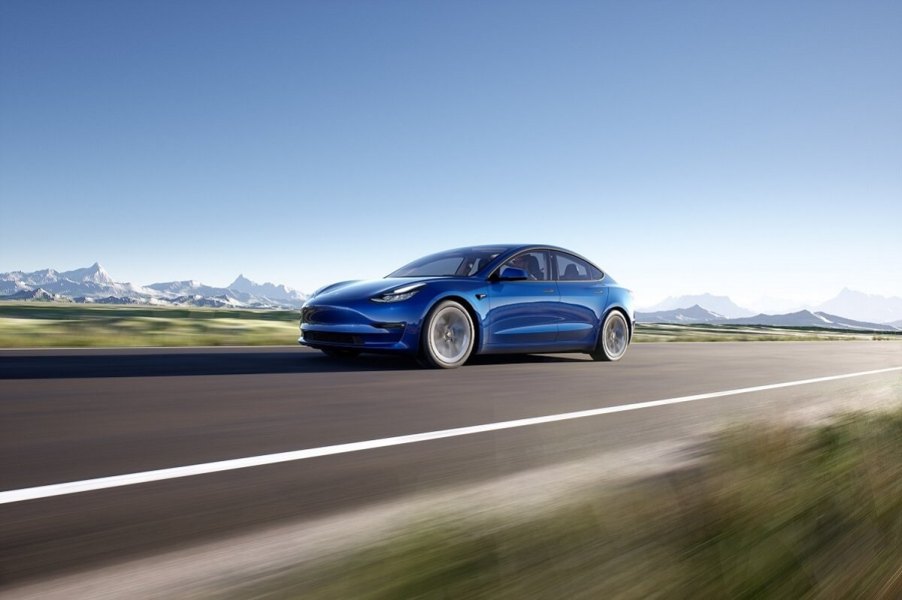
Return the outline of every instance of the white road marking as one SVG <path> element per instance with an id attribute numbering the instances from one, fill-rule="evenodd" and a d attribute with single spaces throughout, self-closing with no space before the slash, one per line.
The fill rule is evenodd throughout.
<path id="1" fill-rule="evenodd" d="M 138 484 L 307 459 L 481 433 L 583 418 L 716 398 L 872 375 L 902 370 L 900 366 L 888 368 L 772 384 L 608 407 L 464 427 L 293 451 L 170 468 L 13 490 L 0 492 L 0 504 L 5 504 Z"/>

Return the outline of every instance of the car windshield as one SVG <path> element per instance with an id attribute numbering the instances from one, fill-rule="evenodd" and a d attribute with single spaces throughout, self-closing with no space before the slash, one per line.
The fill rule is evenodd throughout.
<path id="1" fill-rule="evenodd" d="M 388 275 L 388 277 L 419 277 L 442 276 L 470 276 L 474 275 L 501 253 L 504 248 L 464 248 L 435 254 L 416 260 Z"/>

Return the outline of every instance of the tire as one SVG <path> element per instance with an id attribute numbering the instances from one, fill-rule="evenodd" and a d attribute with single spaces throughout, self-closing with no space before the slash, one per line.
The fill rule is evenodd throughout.
<path id="1" fill-rule="evenodd" d="M 455 368 L 464 364 L 472 352 L 475 338 L 475 328 L 469 313 L 459 302 L 447 300 L 439 303 L 432 309 L 425 320 L 421 336 L 420 361 L 424 366 L 436 368 Z"/>
<path id="2" fill-rule="evenodd" d="M 601 328 L 597 344 L 591 355 L 594 360 L 601 361 L 619 361 L 625 354 L 630 342 L 630 334 L 628 320 L 621 311 L 616 309 L 610 311 L 606 316 Z"/>
<path id="3" fill-rule="evenodd" d="M 336 348 L 325 349 L 321 348 L 321 351 L 327 356 L 331 358 L 344 359 L 352 358 L 357 357 L 360 353 L 360 351 L 355 349 L 334 349 Z"/>

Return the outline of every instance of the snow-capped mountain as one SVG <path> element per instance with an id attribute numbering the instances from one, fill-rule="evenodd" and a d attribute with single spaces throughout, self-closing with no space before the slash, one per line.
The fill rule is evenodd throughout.
<path id="1" fill-rule="evenodd" d="M 846 315 L 850 318 L 865 321 L 883 323 L 889 323 L 902 319 L 902 297 L 888 297 L 877 295 L 872 295 L 844 288 L 837 296 L 817 306 L 815 310 L 829 313 Z"/>
<path id="2" fill-rule="evenodd" d="M 67 281 L 73 283 L 83 283 L 87 282 L 101 284 L 109 284 L 114 283 L 112 279 L 99 263 L 95 263 L 90 267 L 63 272 L 52 269 L 45 269 L 29 273 L 18 271 L 0 274 L 0 279 L 4 283 L 16 283 L 21 288 L 32 288 L 56 284 L 62 281 Z"/>
<path id="3" fill-rule="evenodd" d="M 109 274 L 99 263 L 95 262 L 92 266 L 85 268 L 65 272 L 58 274 L 62 278 L 77 282 L 88 283 L 93 283 L 101 285 L 106 284 L 114 284 L 115 282 Z"/>
<path id="4" fill-rule="evenodd" d="M 53 269 L 45 269 L 33 272 L 14 271 L 0 274 L 0 299 L 70 299 L 78 302 L 112 304 L 145 303 L 149 304 L 252 308 L 299 308 L 306 298 L 304 294 L 283 285 L 268 283 L 259 285 L 241 275 L 227 288 L 210 286 L 194 280 L 157 283 L 146 286 L 117 282 L 98 262 L 90 267 L 61 272 Z"/>
<path id="5" fill-rule="evenodd" d="M 266 298 L 279 301 L 296 302 L 303 302 L 306 297 L 298 291 L 281 284 L 275 284 L 267 282 L 262 284 L 258 284 L 248 279 L 241 274 L 237 277 L 233 283 L 228 286 L 228 289 L 249 294 L 254 296 Z"/>
<path id="6" fill-rule="evenodd" d="M 209 286 L 194 280 L 166 282 L 150 284 L 146 287 L 159 293 L 164 297 L 184 303 L 189 303 L 200 306 L 268 307 L 285 307 L 298 308 L 305 302 L 305 295 L 286 286 L 269 283 L 258 284 L 240 275 L 233 284 L 225 288 Z M 202 301 L 202 299 L 210 300 L 210 302 Z"/>
<path id="7" fill-rule="evenodd" d="M 642 311 L 648 313 L 690 308 L 696 305 L 727 318 L 736 318 L 754 316 L 755 312 L 739 306 L 726 296 L 719 296 L 706 293 L 695 295 L 688 295 L 676 297 L 669 297 L 656 305 L 642 309 Z"/>
<path id="8" fill-rule="evenodd" d="M 186 280 L 184 281 L 178 281 L 164 282 L 151 284 L 145 287 L 161 293 L 165 296 L 218 296 L 227 295 L 230 291 L 226 288 L 209 286 L 194 280 Z"/>
<path id="9" fill-rule="evenodd" d="M 751 317 L 736 319 L 729 319 L 723 322 L 725 324 L 744 325 L 756 325 L 794 327 L 816 327 L 836 329 L 862 330 L 869 331 L 899 331 L 891 325 L 878 323 L 860 321 L 838 316 L 823 312 L 813 312 L 808 309 L 791 313 L 779 315 L 768 315 L 762 314 Z"/>
<path id="10" fill-rule="evenodd" d="M 708 310 L 696 304 L 688 308 L 680 308 L 672 310 L 657 311 L 651 312 L 636 312 L 635 315 L 636 320 L 641 323 L 661 323 L 684 324 L 713 323 L 725 321 L 724 316 Z"/>
<path id="11" fill-rule="evenodd" d="M 7 273 L 0 273 L 0 296 L 8 296 L 20 291 L 30 291 L 40 288 L 52 294 L 72 298 L 80 296 L 89 297 L 115 296 L 124 297 L 152 296 L 153 292 L 129 283 L 117 283 L 99 263 L 95 263 L 90 267 L 60 272 L 53 269 L 45 269 L 29 273 L 18 271 Z"/>

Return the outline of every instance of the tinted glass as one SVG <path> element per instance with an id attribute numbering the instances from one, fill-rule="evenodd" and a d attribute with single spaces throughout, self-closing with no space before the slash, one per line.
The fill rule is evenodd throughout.
<path id="1" fill-rule="evenodd" d="M 542 281 L 550 278 L 547 266 L 547 254 L 543 251 L 535 251 L 518 254 L 502 265 L 502 269 L 506 267 L 513 267 L 525 270 L 529 276 L 529 280 L 537 280 Z"/>
<path id="2" fill-rule="evenodd" d="M 501 252 L 501 250 L 488 249 L 477 249 L 455 250 L 431 255 L 417 260 L 405 266 L 390 274 L 389 277 L 418 277 L 441 276 L 469 276 L 473 275 L 485 266 Z"/>
<path id="3" fill-rule="evenodd" d="M 558 281 L 571 281 L 594 280 L 601 279 L 602 273 L 588 263 L 574 256 L 555 253 L 557 275 Z"/>

